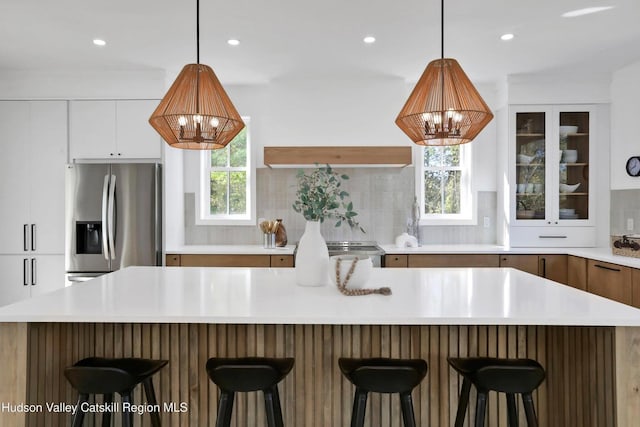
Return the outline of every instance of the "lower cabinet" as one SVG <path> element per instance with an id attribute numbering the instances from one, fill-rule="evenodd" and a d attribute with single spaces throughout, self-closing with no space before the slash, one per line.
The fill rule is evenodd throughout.
<path id="1" fill-rule="evenodd" d="M 580 257 L 569 255 L 567 259 L 567 285 L 587 292 L 587 259 Z"/>
<path id="2" fill-rule="evenodd" d="M 567 259 L 567 255 L 559 254 L 547 254 L 543 255 L 500 255 L 500 267 L 510 267 L 549 279 L 563 284 L 567 284 L 568 268 Z"/>
<path id="3" fill-rule="evenodd" d="M 453 268 L 460 267 L 499 267 L 499 256 L 495 254 L 428 254 L 426 255 L 408 255 L 408 267 L 449 267 Z"/>
<path id="4" fill-rule="evenodd" d="M 632 278 L 632 268 L 600 261 L 588 260 L 587 281 L 587 291 L 622 303 L 631 305 L 633 301 Z"/>
<path id="5" fill-rule="evenodd" d="M 65 284 L 65 278 L 64 255 L 39 255 L 35 256 L 11 255 L 1 255 L 0 260 L 0 271 L 2 271 L 2 280 L 0 284 L 0 305 L 5 305 L 62 288 Z"/>
<path id="6" fill-rule="evenodd" d="M 640 269 L 632 269 L 632 305 L 636 307 L 640 308 Z"/>
<path id="7" fill-rule="evenodd" d="M 232 255 L 222 254 L 167 254 L 165 261 L 166 266 L 215 267 L 294 267 L 294 259 L 293 255 L 240 255 L 236 254 Z"/>

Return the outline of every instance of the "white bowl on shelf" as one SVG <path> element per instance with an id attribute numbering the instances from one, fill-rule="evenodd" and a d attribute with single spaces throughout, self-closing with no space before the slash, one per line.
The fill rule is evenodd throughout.
<path id="1" fill-rule="evenodd" d="M 373 264 L 370 258 L 371 257 L 359 255 L 336 255 L 330 257 L 329 264 L 329 276 L 334 285 L 337 285 L 336 280 L 336 274 L 337 260 L 341 259 L 339 275 L 341 283 L 343 283 L 355 259 L 358 259 L 354 270 L 346 285 L 346 288 L 351 289 L 358 289 L 363 288 L 368 281 L 372 271 Z"/>
<path id="2" fill-rule="evenodd" d="M 573 134 L 578 132 L 578 126 L 559 126 L 559 133 L 561 137 L 565 137 L 569 134 Z"/>
<path id="3" fill-rule="evenodd" d="M 574 184 L 561 184 L 563 183 L 559 184 L 559 189 L 560 193 L 572 193 L 577 190 L 580 185 L 580 183 Z"/>
<path id="4" fill-rule="evenodd" d="M 567 216 L 574 215 L 575 213 L 575 209 L 571 208 L 560 208 L 559 211 L 560 216 Z"/>
<path id="5" fill-rule="evenodd" d="M 563 150 L 562 162 L 567 163 L 576 163 L 578 158 L 578 151 L 576 150 Z"/>
<path id="6" fill-rule="evenodd" d="M 527 164 L 531 163 L 534 158 L 534 156 L 530 156 L 523 154 L 518 154 L 517 157 L 517 163 L 522 164 Z"/>

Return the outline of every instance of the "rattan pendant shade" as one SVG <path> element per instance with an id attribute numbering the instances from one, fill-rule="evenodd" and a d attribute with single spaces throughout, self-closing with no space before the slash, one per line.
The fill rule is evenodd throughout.
<path id="1" fill-rule="evenodd" d="M 200 63 L 199 46 L 199 0 L 196 0 L 196 41 L 197 63 L 185 65 L 182 70 L 149 119 L 151 125 L 169 145 L 177 148 L 203 150 L 222 149 L 246 126 L 235 108 L 211 67 Z"/>
<path id="2" fill-rule="evenodd" d="M 415 87 L 395 121 L 398 126 L 418 145 L 437 146 L 457 145 L 467 143 L 474 139 L 478 134 L 493 118 L 493 114 L 460 66 L 456 59 L 444 58 L 444 0 L 441 0 L 441 58 L 430 62 Z"/>
<path id="3" fill-rule="evenodd" d="M 206 150 L 223 148 L 241 131 L 245 124 L 213 71 L 209 66 L 202 64 L 188 64 L 182 70 L 148 121 L 169 145 L 179 148 L 188 149 L 201 149 Z"/>
<path id="4" fill-rule="evenodd" d="M 462 144 L 472 141 L 493 117 L 491 111 L 460 66 L 456 59 L 444 58 L 430 62 L 396 119 L 396 123 L 416 144 L 433 146 Z"/>

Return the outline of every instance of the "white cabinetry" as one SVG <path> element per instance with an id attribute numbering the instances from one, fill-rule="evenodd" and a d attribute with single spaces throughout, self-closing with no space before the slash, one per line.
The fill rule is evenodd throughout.
<path id="1" fill-rule="evenodd" d="M 507 193 L 510 207 L 507 222 L 508 241 L 511 246 L 595 246 L 596 235 L 595 224 L 596 186 L 593 179 L 597 165 L 594 148 L 596 131 L 595 107 L 591 105 L 569 105 L 555 106 L 538 105 L 534 106 L 511 106 L 509 113 L 509 132 L 507 170 L 508 182 L 504 189 Z"/>
<path id="2" fill-rule="evenodd" d="M 47 283 L 46 289 L 63 287 L 64 281 L 64 189 L 65 163 L 67 159 L 67 101 L 0 101 L 0 128 L 3 138 L 0 144 L 4 153 L 0 158 L 0 194 L 3 200 L 0 204 L 0 262 L 4 278 L 0 283 L 0 302 L 8 303 L 31 295 L 30 276 L 25 279 L 25 262 L 29 264 L 28 270 L 30 275 L 32 259 L 45 258 L 40 269 L 38 261 L 33 261 L 33 270 L 42 283 Z M 49 268 L 53 259 L 59 268 Z M 28 280 L 28 286 L 23 285 Z"/>
<path id="3" fill-rule="evenodd" d="M 0 268 L 2 272 L 2 283 L 0 287 L 0 306 L 13 303 L 30 297 L 43 294 L 63 287 L 65 279 L 64 272 L 64 255 L 0 255 Z"/>
<path id="4" fill-rule="evenodd" d="M 161 138 L 148 122 L 149 117 L 156 107 L 159 101 L 155 100 L 81 100 L 70 102 L 70 159 L 159 159 L 161 155 Z"/>

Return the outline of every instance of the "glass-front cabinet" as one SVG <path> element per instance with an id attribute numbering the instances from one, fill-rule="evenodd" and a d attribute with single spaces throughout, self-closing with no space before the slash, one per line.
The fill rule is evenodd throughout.
<path id="1" fill-rule="evenodd" d="M 557 106 L 512 106 L 510 112 L 509 187 L 511 204 L 510 223 L 513 227 L 510 238 L 512 246 L 592 246 L 595 235 L 593 183 L 591 179 L 593 171 L 593 163 L 594 107 L 589 105 Z"/>

